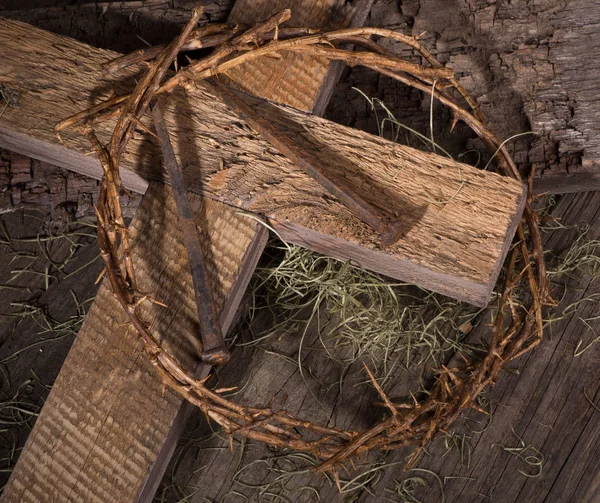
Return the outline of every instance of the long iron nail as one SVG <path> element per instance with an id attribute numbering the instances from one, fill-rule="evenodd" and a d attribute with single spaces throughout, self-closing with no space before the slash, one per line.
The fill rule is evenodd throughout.
<path id="1" fill-rule="evenodd" d="M 213 365 L 226 363 L 230 359 L 230 354 L 225 345 L 218 320 L 216 309 L 208 281 L 205 260 L 201 247 L 196 226 L 184 186 L 182 171 L 175 156 L 163 116 L 161 99 L 153 103 L 152 108 L 153 119 L 167 170 L 169 174 L 172 189 L 179 215 L 184 241 L 187 251 L 191 269 L 200 326 L 203 349 L 201 356 L 203 362 Z"/>

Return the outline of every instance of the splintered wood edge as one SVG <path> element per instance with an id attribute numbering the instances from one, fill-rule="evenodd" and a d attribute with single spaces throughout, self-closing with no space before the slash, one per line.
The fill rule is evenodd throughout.
<path id="1" fill-rule="evenodd" d="M 47 163 L 59 166 L 95 179 L 100 179 L 102 175 L 102 166 L 97 157 L 84 155 L 76 150 L 68 148 L 64 145 L 47 142 L 7 128 L 0 125 L 0 147 L 12 151 L 23 154 Z M 120 173 L 124 185 L 127 189 L 140 194 L 144 194 L 148 188 L 149 182 L 131 169 L 123 169 Z"/>
<path id="2" fill-rule="evenodd" d="M 518 203 L 516 212 L 512 217 L 502 248 L 489 280 L 486 291 L 487 302 L 479 307 L 485 307 L 490 301 L 497 281 L 508 253 L 511 247 L 518 227 L 521 222 L 523 213 L 524 212 L 528 197 L 528 190 L 527 186 L 524 182 L 522 185 L 523 191 Z"/>
<path id="3" fill-rule="evenodd" d="M 596 173 L 592 171 L 577 173 L 571 173 L 544 175 L 535 177 L 533 184 L 533 191 L 535 195 L 552 194 L 579 193 L 600 190 L 600 161 L 593 166 L 597 169 Z"/>
<path id="4" fill-rule="evenodd" d="M 326 234 L 311 230 L 296 224 L 281 222 L 272 219 L 268 222 L 279 234 L 284 240 L 316 251 L 341 260 L 349 260 L 367 269 L 375 270 L 379 273 L 394 279 L 417 285 L 422 288 L 480 307 L 486 307 L 491 300 L 495 285 L 521 219 L 527 200 L 527 188 L 523 184 L 523 190 L 514 213 L 499 256 L 487 284 L 483 284 L 431 270 L 425 266 L 401 258 L 397 258 L 381 252 L 371 250 L 367 251 L 359 245 L 342 240 Z"/>
<path id="5" fill-rule="evenodd" d="M 223 335 L 227 333 L 232 324 L 249 282 L 255 270 L 259 260 L 267 244 L 269 236 L 269 231 L 265 226 L 258 224 L 256 228 L 255 236 L 246 251 L 242 261 L 245 266 L 232 285 L 233 296 L 231 294 L 226 298 L 220 318 L 221 328 Z"/>

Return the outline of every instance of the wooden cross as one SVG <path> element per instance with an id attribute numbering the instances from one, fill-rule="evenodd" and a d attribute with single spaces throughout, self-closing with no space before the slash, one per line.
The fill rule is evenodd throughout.
<path id="1" fill-rule="evenodd" d="M 367 198 L 389 207 L 407 221 L 407 235 L 398 246 L 382 250 L 375 234 L 248 127 L 201 85 L 196 91 L 175 94 L 166 113 L 167 124 L 182 142 L 174 147 L 187 176 L 190 197 L 208 254 L 213 257 L 209 277 L 225 332 L 266 240 L 266 229 L 234 209 L 261 213 L 286 240 L 344 259 L 350 259 L 379 272 L 483 306 L 488 300 L 524 205 L 524 188 L 517 182 L 358 132 L 291 108 L 252 98 L 248 102 L 257 113 L 272 119 L 319 156 Z M 162 389 L 161 382 L 139 351 L 139 343 L 129 331 L 108 287 L 103 286 L 46 404 L 5 492 L 5 501 L 28 501 L 45 494 L 61 494 L 68 499 L 86 501 L 151 499 L 188 412 L 177 395 Z M 89 99 L 106 81 L 97 68 L 116 54 L 97 49 L 17 23 L 0 21 L 0 48 L 14 80 L 1 83 L 18 88 L 21 98 L 19 109 L 7 109 L 0 119 L 0 145 L 98 178 L 102 174 L 98 163 L 86 154 L 89 148 L 79 137 L 66 135 L 60 144 L 52 130 L 57 120 L 89 105 Z M 173 199 L 160 183 L 147 181 L 161 179 L 155 146 L 147 139 L 137 138 L 124 162 L 123 178 L 130 189 L 147 193 L 132 225 L 141 286 L 169 305 L 168 313 L 158 305 L 147 306 L 146 318 L 158 330 L 169 326 L 163 345 L 190 366 L 195 366 L 197 324 L 190 275 Z M 233 77 L 258 94 L 311 111 L 322 111 L 333 86 L 326 80 L 327 64 L 293 55 L 289 65 L 267 61 L 249 68 L 240 68 Z M 179 284 L 175 291 L 155 292 L 165 282 Z M 234 22 L 248 2 L 239 0 L 232 14 Z M 287 78 L 274 79 L 277 68 L 286 67 Z M 345 22 L 358 22 L 359 10 Z M 197 196 L 198 192 L 227 205 Z M 249 3 L 268 7 L 269 2 Z M 88 370 L 97 361 L 96 373 Z M 266 89 L 275 81 L 282 85 Z"/>

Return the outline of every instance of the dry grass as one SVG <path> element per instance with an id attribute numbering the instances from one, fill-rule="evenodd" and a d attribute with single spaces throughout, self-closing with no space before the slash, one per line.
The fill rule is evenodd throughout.
<path id="1" fill-rule="evenodd" d="M 526 445 L 522 438 L 517 435 L 515 431 L 511 427 L 511 432 L 518 441 L 517 445 L 512 447 L 502 444 L 495 443 L 493 446 L 501 448 L 505 452 L 509 453 L 521 461 L 528 469 L 518 469 L 519 473 L 529 478 L 537 478 L 543 473 L 544 458 L 543 454 L 536 448 L 531 445 Z"/>
<path id="2" fill-rule="evenodd" d="M 15 213 L 0 217 L 0 252 L 6 260 L 3 270 L 4 284 L 0 285 L 0 295 L 2 299 L 2 315 L 5 319 L 5 329 L 19 330 L 20 338 L 14 338 L 5 330 L 8 340 L 2 340 L 0 362 L 0 472 L 3 480 L 7 480 L 17 460 L 25 440 L 51 387 L 39 380 L 29 356 L 40 351 L 53 352 L 53 345 L 64 339 L 73 340 L 84 320 L 87 309 L 93 299 L 80 300 L 74 292 L 63 286 L 62 291 L 67 297 L 62 300 L 61 308 L 67 305 L 69 314 L 53 315 L 46 303 L 63 282 L 98 261 L 99 256 L 85 261 L 81 259 L 79 253 L 96 240 L 95 225 L 85 222 L 66 223 L 54 233 L 48 233 L 48 219 L 41 213 L 26 211 L 21 218 Z M 24 229 L 32 230 L 30 235 L 26 235 Z"/>
<path id="3" fill-rule="evenodd" d="M 270 339 L 303 332 L 313 320 L 318 320 L 320 338 L 323 348 L 331 359 L 344 364 L 367 361 L 372 368 L 379 369 L 379 375 L 388 376 L 398 364 L 407 368 L 430 361 L 438 364 L 450 353 L 458 351 L 468 352 L 472 349 L 464 344 L 465 337 L 481 318 L 482 310 L 438 294 L 422 290 L 406 283 L 390 282 L 383 277 L 352 264 L 273 240 L 270 252 L 276 256 L 283 254 L 283 259 L 274 259 L 270 264 L 257 269 L 252 286 L 254 292 L 253 317 L 263 310 L 269 311 L 275 321 L 266 330 L 256 334 L 254 340 L 248 344 L 262 346 Z"/>

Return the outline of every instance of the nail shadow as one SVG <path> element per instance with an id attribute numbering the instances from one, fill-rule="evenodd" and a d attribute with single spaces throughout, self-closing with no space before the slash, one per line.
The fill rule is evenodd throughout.
<path id="1" fill-rule="evenodd" d="M 416 204 L 403 195 L 384 185 L 350 157 L 353 149 L 348 149 L 348 154 L 336 150 L 334 134 L 327 140 L 320 138 L 316 128 L 314 133 L 305 128 L 303 124 L 294 117 L 300 114 L 311 115 L 301 111 L 278 105 L 241 91 L 232 91 L 247 103 L 261 116 L 286 134 L 293 140 L 294 148 L 314 166 L 318 166 L 336 185 L 349 189 L 370 205 L 379 210 L 392 221 L 399 221 L 401 230 L 400 238 L 404 236 L 421 221 L 427 209 L 427 204 Z M 372 142 L 380 142 L 374 136 Z M 359 154 L 354 149 L 355 155 Z"/>

